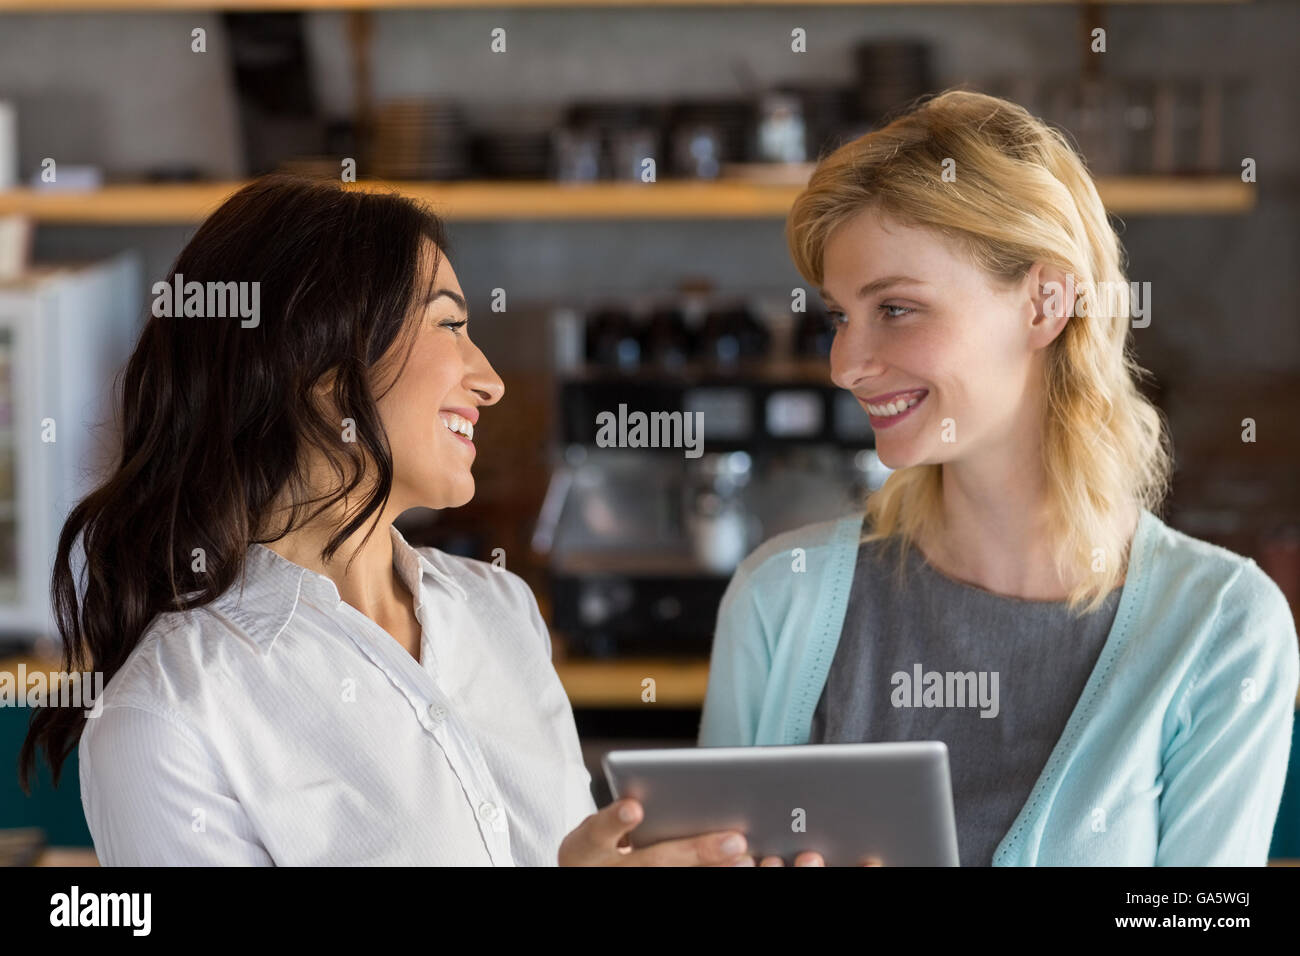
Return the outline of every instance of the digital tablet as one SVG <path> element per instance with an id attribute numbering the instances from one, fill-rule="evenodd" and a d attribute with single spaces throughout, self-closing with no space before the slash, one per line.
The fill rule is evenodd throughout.
<path id="1" fill-rule="evenodd" d="M 797 853 L 819 851 L 828 866 L 854 866 L 874 856 L 888 866 L 958 866 L 959 862 L 947 747 L 940 741 L 917 742 L 626 750 L 608 752 L 602 763 L 614 799 L 633 797 L 643 804 L 645 818 L 629 835 L 634 847 L 731 828 L 745 833 L 753 857 L 780 856 L 791 866 Z"/>

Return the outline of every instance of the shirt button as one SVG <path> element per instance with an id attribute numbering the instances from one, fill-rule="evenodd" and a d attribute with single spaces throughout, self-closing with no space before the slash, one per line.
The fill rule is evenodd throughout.
<path id="1" fill-rule="evenodd" d="M 440 724 L 446 719 L 446 709 L 436 703 L 429 706 L 428 713 L 430 719 L 436 724 Z"/>
<path id="2" fill-rule="evenodd" d="M 505 817 L 500 807 L 490 802 L 484 802 L 477 808 L 480 819 L 491 826 L 492 830 L 496 832 L 504 832 L 506 828 L 505 823 Z"/>

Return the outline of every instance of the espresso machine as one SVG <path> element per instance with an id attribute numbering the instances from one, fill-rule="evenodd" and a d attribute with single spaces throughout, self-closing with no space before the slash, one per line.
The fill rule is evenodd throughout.
<path id="1" fill-rule="evenodd" d="M 735 360 L 723 361 L 697 347 L 679 347 L 670 364 L 635 360 L 637 349 L 610 332 L 609 308 L 582 315 L 571 309 L 553 314 L 558 380 L 552 477 L 533 537 L 533 549 L 546 558 L 552 605 L 552 625 L 578 653 L 601 657 L 647 654 L 708 654 L 721 597 L 738 563 L 763 540 L 788 529 L 861 511 L 865 494 L 881 485 L 889 473 L 876 456 L 868 415 L 851 395 L 830 384 L 824 355 L 746 353 L 743 343 L 724 344 L 719 351 Z M 744 330 L 734 303 L 726 305 L 731 329 Z M 692 341 L 686 334 L 660 337 L 679 346 Z"/>

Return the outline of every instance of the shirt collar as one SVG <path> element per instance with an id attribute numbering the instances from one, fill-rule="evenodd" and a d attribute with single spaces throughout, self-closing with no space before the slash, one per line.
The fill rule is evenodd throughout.
<path id="1" fill-rule="evenodd" d="M 327 577 L 297 564 L 261 544 L 252 544 L 247 551 L 244 576 L 213 602 L 213 606 L 234 621 L 263 648 L 268 650 L 292 618 L 301 600 L 305 598 L 328 610 L 336 609 L 342 602 L 335 584 Z M 423 584 L 428 577 L 441 585 L 447 593 L 461 601 L 467 600 L 467 594 L 461 584 L 409 544 L 395 527 L 390 527 L 395 570 L 413 596 L 416 612 L 423 606 L 425 595 Z"/>
<path id="2" fill-rule="evenodd" d="M 432 578 L 458 599 L 464 601 L 469 598 L 462 585 L 449 574 L 437 566 L 418 550 L 409 544 L 394 525 L 391 529 L 394 558 L 394 565 L 403 581 L 414 596 L 417 611 L 423 604 L 423 588 L 419 586 L 425 576 Z"/>

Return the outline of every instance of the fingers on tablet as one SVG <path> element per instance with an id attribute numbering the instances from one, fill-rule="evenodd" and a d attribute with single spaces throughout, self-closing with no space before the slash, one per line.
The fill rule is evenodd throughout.
<path id="1" fill-rule="evenodd" d="M 747 852 L 748 846 L 745 836 L 737 832 L 726 832 L 718 834 L 712 834 L 706 837 L 698 838 L 700 842 L 708 841 L 710 859 L 700 862 L 711 862 L 719 859 L 733 864 L 746 865 L 738 858 L 753 861 Z"/>
<path id="2" fill-rule="evenodd" d="M 722 832 L 688 838 L 663 841 L 633 852 L 623 861 L 623 865 L 652 866 L 714 866 L 753 865 L 753 861 L 746 851 L 748 846 L 742 833 Z"/>
<path id="3" fill-rule="evenodd" d="M 814 851 L 807 851 L 796 856 L 794 866 L 825 866 L 824 858 L 818 853 Z M 763 857 L 759 865 L 781 867 L 785 866 L 784 858 L 777 856 Z"/>
<path id="4" fill-rule="evenodd" d="M 678 841 L 668 841 L 657 846 L 666 847 L 681 844 L 686 858 L 673 865 L 687 865 L 754 866 L 754 860 L 748 853 L 747 841 L 742 833 L 727 831 Z"/>
<path id="5" fill-rule="evenodd" d="M 624 825 L 625 831 L 633 829 L 641 821 L 643 812 L 640 804 L 636 799 L 629 798 L 619 801 L 613 805 L 616 809 L 618 822 Z"/>
<path id="6" fill-rule="evenodd" d="M 638 801 L 629 798 L 611 804 L 597 813 L 593 821 L 592 838 L 597 845 L 623 847 L 631 844 L 628 835 L 643 819 L 643 811 Z"/>
<path id="7" fill-rule="evenodd" d="M 586 839 L 586 844 L 593 853 L 607 854 L 612 847 L 622 858 L 632 853 L 630 833 L 642 820 L 643 811 L 638 801 L 630 798 L 609 805 L 588 819 L 581 828 Z"/>

